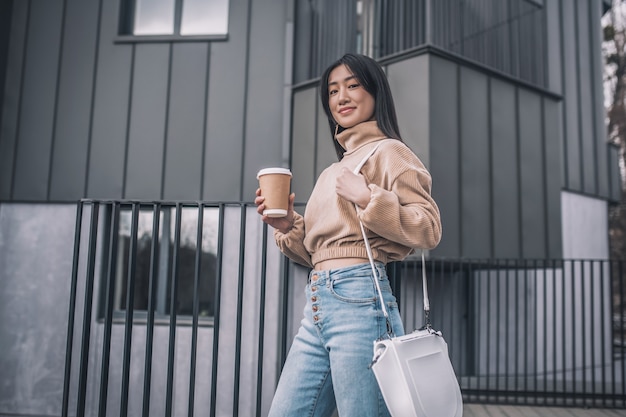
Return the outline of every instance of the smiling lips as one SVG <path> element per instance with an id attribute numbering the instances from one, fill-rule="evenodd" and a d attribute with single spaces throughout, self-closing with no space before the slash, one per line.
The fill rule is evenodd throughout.
<path id="1" fill-rule="evenodd" d="M 339 110 L 339 114 L 343 114 L 341 115 L 347 114 L 354 110 L 356 108 L 354 107 L 344 107 Z"/>

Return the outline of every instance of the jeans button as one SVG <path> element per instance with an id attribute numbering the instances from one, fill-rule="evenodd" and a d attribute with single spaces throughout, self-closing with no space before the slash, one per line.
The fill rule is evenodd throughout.
<path id="1" fill-rule="evenodd" d="M 317 301 L 317 297 L 316 296 L 312 296 L 311 299 L 312 302 L 316 302 Z"/>
<path id="2" fill-rule="evenodd" d="M 317 312 L 318 311 L 318 307 L 319 306 L 316 305 L 312 306 L 312 310 L 313 312 Z"/>
<path id="3" fill-rule="evenodd" d="M 312 281 L 317 281 L 318 279 L 318 275 L 316 274 L 315 273 L 312 277 Z"/>
<path id="4" fill-rule="evenodd" d="M 318 322 L 319 318 L 316 314 L 313 318 L 314 322 Z"/>
<path id="5" fill-rule="evenodd" d="M 317 291 L 317 287 L 316 286 L 312 286 L 311 289 L 312 293 L 313 292 Z"/>

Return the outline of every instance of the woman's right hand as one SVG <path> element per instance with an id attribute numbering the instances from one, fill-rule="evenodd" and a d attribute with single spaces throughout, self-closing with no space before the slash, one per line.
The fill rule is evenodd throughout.
<path id="1" fill-rule="evenodd" d="M 294 225 L 294 209 L 295 193 L 289 194 L 288 209 L 287 216 L 274 218 L 263 215 L 265 208 L 264 202 L 266 198 L 261 195 L 261 190 L 259 187 L 256 191 L 256 197 L 254 201 L 257 206 L 257 211 L 262 217 L 262 221 L 278 230 L 282 233 L 288 233 Z"/>

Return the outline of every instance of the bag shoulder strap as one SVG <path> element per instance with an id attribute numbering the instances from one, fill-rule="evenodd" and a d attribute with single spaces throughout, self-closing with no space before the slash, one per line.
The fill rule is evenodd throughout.
<path id="1" fill-rule="evenodd" d="M 388 314 L 380 287 L 378 273 L 375 266 L 370 244 L 363 224 L 359 217 L 359 222 L 366 250 L 374 278 L 379 299 L 380 299 L 381 306 L 387 325 L 387 332 L 391 338 L 393 336 L 393 331 L 390 323 Z M 423 303 L 425 315 L 425 323 L 424 328 L 431 329 L 430 316 L 430 306 L 428 294 L 424 251 L 421 249 L 422 271 L 423 293 Z M 369 151 L 355 168 L 353 172 L 358 175 L 363 166 L 372 155 L 373 155 L 380 145 L 380 141 Z M 358 214 L 359 207 L 354 203 L 355 208 Z"/>

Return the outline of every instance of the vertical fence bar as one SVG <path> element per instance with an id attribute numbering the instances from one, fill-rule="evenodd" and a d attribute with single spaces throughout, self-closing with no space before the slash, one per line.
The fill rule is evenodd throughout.
<path id="1" fill-rule="evenodd" d="M 615 342 L 615 308 L 616 290 L 615 285 L 616 261 L 610 261 L 609 268 L 610 277 L 609 282 L 610 304 L 610 344 L 611 362 L 613 365 L 611 368 L 611 392 L 613 395 L 613 407 L 615 407 L 617 402 L 616 397 L 617 388 L 616 383 L 617 379 L 615 361 L 615 349 L 616 351 Z"/>
<path id="2" fill-rule="evenodd" d="M 281 322 L 282 324 L 280 334 L 280 355 L 279 360 L 280 368 L 281 370 L 286 360 L 288 349 L 288 342 L 289 344 L 288 335 L 289 311 L 288 307 L 289 303 L 290 283 L 289 277 L 290 275 L 290 261 L 286 256 L 282 256 L 283 261 L 282 264 L 282 272 L 283 270 L 282 279 L 282 296 L 280 297 L 281 303 Z"/>
<path id="3" fill-rule="evenodd" d="M 468 308 L 470 316 L 474 318 L 468 322 L 468 350 L 467 354 L 468 370 L 471 376 L 474 376 L 470 380 L 468 387 L 476 392 L 478 387 L 478 378 L 476 366 L 476 339 L 477 341 L 476 330 L 477 326 L 475 312 L 476 314 L 475 296 L 474 289 L 476 280 L 473 273 L 472 262 L 471 260 L 466 262 L 462 261 L 462 265 L 467 267 L 467 271 L 463 271 L 467 274 L 467 279 L 470 290 L 468 292 Z M 474 388 L 471 383 L 472 379 L 474 380 Z"/>
<path id="4" fill-rule="evenodd" d="M 611 336 L 606 334 L 606 320 L 605 309 L 606 307 L 604 294 L 605 296 L 605 262 L 600 262 L 600 287 L 599 291 L 600 293 L 599 297 L 600 305 L 600 317 L 601 333 L 600 338 L 601 360 L 601 374 L 600 393 L 605 393 L 607 388 L 606 383 L 606 367 L 607 365 L 605 352 L 606 348 L 605 342 L 606 338 Z M 603 397 L 600 406 L 607 407 L 607 397 Z M 594 387 L 594 393 L 595 391 L 595 385 Z"/>
<path id="5" fill-rule="evenodd" d="M 81 416 L 85 415 L 86 397 L 87 380 L 91 327 L 92 305 L 96 251 L 98 218 L 99 212 L 99 203 L 93 201 L 90 224 L 87 267 L 85 284 L 82 336 L 80 361 L 77 406 L 77 410 L 76 415 Z"/>
<path id="6" fill-rule="evenodd" d="M 492 391 L 491 387 L 492 357 L 491 353 L 492 337 L 491 339 L 492 332 L 491 327 L 495 325 L 497 330 L 497 317 L 492 315 L 492 296 L 491 298 L 492 288 L 493 272 L 497 273 L 497 267 L 494 270 L 489 272 L 487 276 L 486 295 L 487 300 L 486 305 L 487 326 L 486 331 L 486 372 L 485 385 L 487 392 L 486 400 L 489 401 L 489 392 Z M 493 333 L 497 335 L 497 331 L 495 331 Z"/>
<path id="7" fill-rule="evenodd" d="M 552 264 L 548 262 L 544 262 L 545 267 L 543 273 L 543 348 L 541 356 L 543 359 L 543 373 L 542 371 L 543 378 L 542 382 L 543 388 L 543 399 L 542 404 L 547 406 L 548 382 L 548 323 L 553 323 L 553 327 L 556 323 L 555 317 L 553 315 L 552 320 L 548 320 L 548 279 L 549 273 L 554 270 L 550 268 Z M 551 346 L 555 346 L 554 341 Z M 552 305 L 556 304 L 553 300 Z"/>
<path id="8" fill-rule="evenodd" d="M 76 306 L 79 259 L 81 240 L 82 222 L 84 201 L 80 200 L 77 204 L 76 209 L 76 220 L 75 225 L 73 257 L 72 266 L 72 272 L 70 286 L 69 307 L 67 333 L 66 340 L 66 352 L 64 372 L 64 379 L 62 401 L 62 417 L 68 417 L 69 403 L 69 395 L 71 374 L 73 345 L 74 327 Z"/>
<path id="9" fill-rule="evenodd" d="M 177 289 L 179 258 L 179 251 L 181 235 L 181 223 L 183 206 L 182 203 L 176 203 L 175 232 L 173 247 L 173 261 L 170 290 L 170 307 L 169 338 L 168 361 L 166 396 L 166 405 L 165 409 L 166 417 L 170 417 L 172 414 L 174 371 L 176 337 L 177 301 Z"/>
<path id="10" fill-rule="evenodd" d="M 500 321 L 502 316 L 501 307 L 501 288 L 500 269 L 501 261 L 496 261 L 496 274 L 495 272 L 496 287 L 496 335 L 499 335 L 499 330 L 501 326 Z M 500 378 L 501 376 L 501 370 L 500 366 L 501 360 L 501 354 L 500 350 L 501 343 L 498 343 L 496 348 L 495 379 L 495 388 L 494 401 L 498 402 L 497 401 L 498 396 L 497 391 L 499 391 L 501 386 Z M 501 337 L 497 337 L 498 341 Z"/>
<path id="11" fill-rule="evenodd" d="M 219 356 L 220 323 L 221 313 L 221 297 L 222 271 L 224 244 L 225 208 L 225 204 L 220 204 L 219 207 L 217 248 L 215 294 L 214 305 L 213 343 L 212 350 L 211 381 L 210 404 L 210 408 L 209 413 L 210 417 L 216 417 L 216 412 L 217 387 L 218 383 L 217 378 L 218 374 Z"/>
<path id="12" fill-rule="evenodd" d="M 111 209 L 108 233 L 108 238 L 109 242 L 105 287 L 105 304 L 103 334 L 102 355 L 100 379 L 100 387 L 98 409 L 98 416 L 102 417 L 106 416 L 106 412 L 108 393 L 108 385 L 112 324 L 113 307 L 115 288 L 115 276 L 118 245 L 118 235 L 120 212 L 120 204 L 115 202 L 111 204 Z"/>
<path id="13" fill-rule="evenodd" d="M 239 416 L 239 405 L 241 361 L 242 322 L 243 312 L 244 273 L 245 259 L 246 223 L 246 206 L 240 205 L 240 232 L 239 251 L 238 282 L 237 286 L 238 290 L 236 309 L 236 322 L 235 361 L 233 394 L 233 417 Z"/>
<path id="14" fill-rule="evenodd" d="M 596 325 L 595 321 L 596 317 L 595 311 L 596 307 L 595 294 L 595 280 L 593 279 L 595 275 L 595 266 L 597 262 L 593 260 L 591 260 L 589 279 L 591 288 L 590 291 L 590 307 L 591 317 L 589 329 L 590 335 L 589 339 L 591 352 L 590 354 L 591 362 L 591 392 L 593 400 L 590 405 L 595 407 L 596 379 L 596 342 L 597 338 L 595 333 Z M 601 277 L 602 279 L 601 273 L 599 284 L 602 284 Z M 602 328 L 602 323 L 599 327 L 600 331 Z M 601 334 L 600 339 L 601 341 Z"/>
<path id="15" fill-rule="evenodd" d="M 477 392 L 481 392 L 482 372 L 482 365 L 481 361 L 482 355 L 482 343 L 483 334 L 482 330 L 484 327 L 482 323 L 484 319 L 488 324 L 488 317 L 483 318 L 482 307 L 482 286 L 483 274 L 489 274 L 489 271 L 484 271 L 480 269 L 480 264 L 476 263 L 477 269 L 472 271 L 472 282 L 475 284 L 473 289 L 475 302 L 474 307 L 472 311 L 477 315 L 477 320 L 472 331 L 476 334 L 475 347 L 473 358 L 475 364 L 474 367 L 474 372 L 476 376 L 476 384 L 475 388 Z"/>
<path id="16" fill-rule="evenodd" d="M 137 239 L 140 205 L 136 202 L 131 205 L 132 209 L 131 230 L 129 254 L 127 269 L 127 278 L 125 316 L 123 363 L 121 391 L 120 412 L 120 417 L 126 417 L 128 413 L 128 405 L 129 385 L 132 337 L 134 308 L 135 278 L 137 251 Z"/>
<path id="17" fill-rule="evenodd" d="M 539 317 L 538 306 L 539 308 L 538 297 L 539 292 L 538 283 L 538 275 L 539 267 L 536 259 L 533 262 L 533 282 L 532 287 L 534 291 L 533 303 L 534 321 L 534 325 L 532 325 L 530 329 L 534 329 L 533 334 L 534 341 L 533 346 L 534 347 L 533 352 L 533 380 L 534 404 L 537 405 L 539 401 L 538 379 L 539 369 L 539 341 L 537 329 L 537 325 L 539 321 Z M 545 322 L 545 308 L 542 308 L 542 313 Z M 542 263 L 542 267 L 545 273 L 546 268 L 545 263 Z M 543 342 L 544 346 L 546 342 L 545 337 L 542 342 Z M 543 327 L 545 331 L 545 323 Z"/>
<path id="18" fill-rule="evenodd" d="M 156 296 L 158 286 L 157 281 L 159 272 L 159 237 L 160 223 L 161 203 L 154 203 L 152 207 L 152 213 L 153 217 L 151 242 L 150 265 L 148 292 L 145 356 L 142 413 L 142 417 L 149 417 L 150 413 L 150 402 L 152 367 L 152 361 L 154 334 L 154 323 Z"/>
<path id="19" fill-rule="evenodd" d="M 576 393 L 577 384 L 576 381 L 577 372 L 576 361 L 576 352 L 577 350 L 573 348 L 576 344 L 576 339 L 577 335 L 575 322 L 576 324 L 576 273 L 575 275 L 576 267 L 576 261 L 572 261 L 571 273 L 571 318 L 572 318 L 571 322 L 572 340 L 571 347 L 572 383 L 572 393 Z"/>
<path id="20" fill-rule="evenodd" d="M 582 395 L 583 405 L 587 405 L 587 365 L 587 341 L 590 340 L 587 336 L 586 316 L 588 305 L 587 307 L 586 292 L 586 271 L 587 263 L 584 259 L 580 261 L 581 301 L 581 336 L 582 354 L 581 352 L 582 359 L 581 363 L 582 369 Z"/>
<path id="21" fill-rule="evenodd" d="M 507 329 L 505 332 L 505 347 L 504 370 L 504 381 L 505 391 L 509 391 L 509 381 L 510 377 L 509 370 L 509 341 L 510 337 L 509 335 L 510 313 L 510 306 L 514 304 L 511 304 L 509 299 L 510 295 L 509 284 L 508 261 L 506 260 L 504 261 L 505 267 L 504 294 L 505 298 L 505 302 L 504 306 L 505 310 L 505 329 Z"/>
<path id="22" fill-rule="evenodd" d="M 199 300 L 199 283 L 201 275 L 202 258 L 203 250 L 203 221 L 204 207 L 202 203 L 198 203 L 195 261 L 193 288 L 193 300 L 192 333 L 190 360 L 189 394 L 188 399 L 188 417 L 193 417 L 194 413 L 195 395 L 196 365 L 198 330 Z"/>
<path id="23" fill-rule="evenodd" d="M 566 298 L 567 270 L 570 269 L 570 261 L 564 261 L 563 265 L 563 269 L 561 274 L 562 288 L 562 323 L 561 327 L 562 335 L 561 341 L 562 353 L 562 383 L 561 394 L 565 394 L 567 387 L 566 388 L 567 380 L 567 356 L 566 352 L 567 322 L 566 324 L 567 311 Z"/>
<path id="24" fill-rule="evenodd" d="M 261 273 L 259 310 L 259 335 L 257 357 L 257 377 L 256 382 L 257 386 L 256 399 L 256 416 L 261 417 L 263 377 L 264 338 L 265 320 L 265 306 L 266 294 L 267 272 L 267 247 L 268 229 L 267 224 L 263 223 L 262 240 Z"/>
<path id="25" fill-rule="evenodd" d="M 626 271 L 626 262 L 620 262 L 618 265 L 619 273 L 617 277 L 619 280 L 619 316 L 618 321 L 620 325 L 618 327 L 620 335 L 619 338 L 620 344 L 618 349 L 619 359 L 622 362 L 620 380 L 622 384 L 622 408 L 625 404 L 626 394 L 626 356 L 625 354 L 626 344 L 624 340 L 624 333 L 626 333 L 626 317 L 624 305 L 624 282 L 626 278 L 624 275 Z"/>
<path id="26" fill-rule="evenodd" d="M 530 337 L 527 324 L 529 319 L 528 310 L 528 261 L 524 259 L 522 269 L 520 272 L 521 289 L 523 293 L 523 303 L 521 315 L 523 316 L 523 322 L 520 326 L 522 330 L 521 336 L 522 340 L 518 346 L 523 343 L 523 351 L 516 363 L 522 362 L 523 371 L 520 373 L 523 380 L 523 389 L 526 394 L 524 400 L 524 404 L 529 404 L 528 383 L 528 345 Z M 519 380 L 520 372 L 518 367 L 517 378 Z M 519 267 L 515 269 L 519 271 Z M 519 289 L 519 283 L 518 285 L 518 291 Z"/>

